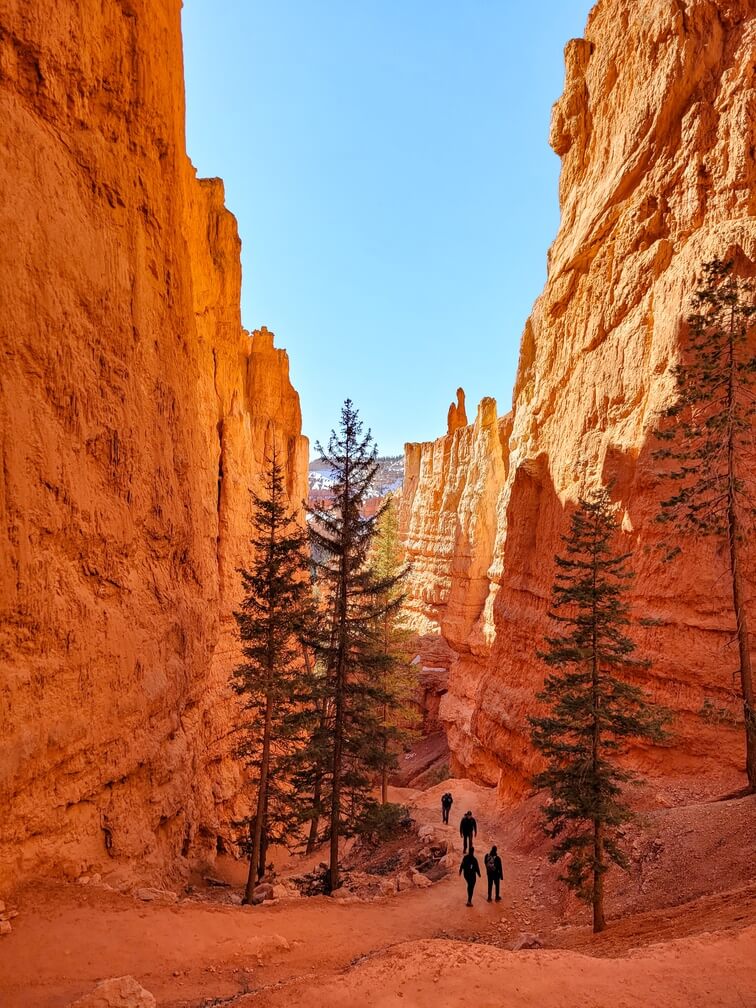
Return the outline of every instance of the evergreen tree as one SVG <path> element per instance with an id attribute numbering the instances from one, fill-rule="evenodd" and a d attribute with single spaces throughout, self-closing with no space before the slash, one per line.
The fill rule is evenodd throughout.
<path id="1" fill-rule="evenodd" d="M 756 379 L 756 358 L 748 340 L 750 321 L 756 310 L 753 285 L 733 275 L 733 262 L 716 260 L 704 264 L 701 285 L 695 293 L 693 311 L 687 318 L 689 337 L 681 362 L 674 368 L 678 396 L 662 416 L 667 421 L 654 433 L 668 445 L 653 454 L 658 459 L 671 460 L 676 467 L 664 475 L 678 483 L 679 490 L 661 503 L 660 519 L 683 533 L 692 531 L 696 536 L 711 536 L 725 544 L 739 652 L 739 667 L 746 740 L 746 766 L 750 790 L 756 790 L 756 712 L 744 576 L 747 538 L 753 530 L 754 504 L 745 482 L 754 472 L 754 383 Z M 680 548 L 666 554 L 670 559 Z"/>
<path id="2" fill-rule="evenodd" d="M 401 606 L 404 596 L 400 585 L 409 570 L 402 563 L 402 549 L 399 537 L 397 505 L 393 495 L 388 495 L 382 512 L 379 518 L 370 558 L 371 568 L 378 581 L 388 585 L 384 595 L 384 608 L 380 618 L 379 633 L 385 662 L 381 684 L 386 693 L 381 712 L 381 803 L 388 804 L 388 772 L 397 767 L 397 753 L 416 736 L 415 726 L 418 720 L 417 699 L 418 677 L 411 663 L 410 634 L 400 623 L 400 614 L 394 606 Z"/>
<path id="3" fill-rule="evenodd" d="M 626 868 L 626 859 L 621 849 L 622 825 L 632 816 L 622 794 L 622 785 L 633 778 L 616 760 L 629 739 L 662 740 L 664 716 L 649 703 L 642 690 L 618 677 L 620 669 L 648 664 L 632 660 L 634 645 L 624 631 L 629 622 L 626 595 L 632 575 L 625 565 L 630 554 L 617 554 L 612 547 L 618 529 L 608 493 L 604 488 L 581 501 L 571 520 L 570 533 L 562 538 L 567 553 L 556 557 L 557 572 L 552 591 L 551 618 L 563 629 L 559 635 L 546 638 L 546 650 L 539 656 L 553 668 L 539 697 L 548 710 L 543 716 L 530 718 L 533 743 L 546 760 L 546 769 L 535 778 L 535 785 L 551 793 L 544 810 L 544 830 L 556 843 L 550 854 L 551 862 L 569 858 L 562 880 L 592 907 L 594 932 L 605 929 L 603 877 L 612 862 Z"/>
<path id="4" fill-rule="evenodd" d="M 232 686 L 243 702 L 242 738 L 238 752 L 256 773 L 258 784 L 255 812 L 248 818 L 249 840 L 244 844 L 250 859 L 245 901 L 250 903 L 256 875 L 262 875 L 268 841 L 282 839 L 289 825 L 290 787 L 284 771 L 293 751 L 300 745 L 299 708 L 311 702 L 312 684 L 302 653 L 312 632 L 313 617 L 307 535 L 287 505 L 282 470 L 274 447 L 264 474 L 264 494 L 253 496 L 252 531 L 252 560 L 249 568 L 240 571 L 245 595 L 239 611 L 234 613 L 239 629 L 244 660 L 232 672 Z"/>
<path id="5" fill-rule="evenodd" d="M 388 661 L 381 647 L 380 620 L 385 612 L 397 610 L 399 601 L 386 598 L 396 577 L 378 579 L 367 562 L 380 513 L 369 517 L 363 515 L 364 503 L 377 471 L 377 451 L 370 433 L 362 434 L 362 424 L 350 399 L 343 405 L 339 433 L 332 432 L 327 449 L 317 446 L 333 475 L 332 501 L 311 507 L 310 533 L 323 609 L 328 616 L 316 650 L 322 668 L 320 712 L 305 759 L 313 792 L 317 786 L 319 799 L 314 814 L 327 817 L 330 843 L 329 884 L 331 891 L 339 887 L 338 839 L 355 832 L 375 803 L 371 796 L 371 775 L 380 769 L 383 750 L 380 715 L 387 695 L 381 678 Z"/>

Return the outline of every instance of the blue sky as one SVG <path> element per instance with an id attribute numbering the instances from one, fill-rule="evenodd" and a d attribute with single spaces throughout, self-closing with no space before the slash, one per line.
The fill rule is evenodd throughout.
<path id="1" fill-rule="evenodd" d="M 399 454 L 405 441 L 429 440 L 445 432 L 446 412 L 458 384 L 466 389 L 470 420 L 482 395 L 495 396 L 502 414 L 509 409 L 522 327 L 545 280 L 546 251 L 556 232 L 559 160 L 547 145 L 551 105 L 563 90 L 563 44 L 584 32 L 589 0 L 543 0 L 536 8 L 508 0 L 184 0 L 183 21 L 187 99 L 187 147 L 200 175 L 224 178 L 227 204 L 237 218 L 243 245 L 242 320 L 248 330 L 266 325 L 290 354 L 292 378 L 302 401 L 304 434 L 325 441 L 347 395 L 353 399 L 383 454 Z"/>

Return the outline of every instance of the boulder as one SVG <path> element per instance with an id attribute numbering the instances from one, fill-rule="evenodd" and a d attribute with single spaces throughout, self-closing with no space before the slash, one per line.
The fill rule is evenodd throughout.
<path id="1" fill-rule="evenodd" d="M 172 891 L 155 887 L 141 887 L 134 890 L 134 895 L 136 898 L 146 902 L 159 901 L 164 901 L 174 903 L 178 901 L 178 897 L 176 893 Z"/>
<path id="2" fill-rule="evenodd" d="M 283 936 L 275 934 L 251 938 L 246 947 L 246 952 L 256 958 L 258 965 L 264 965 L 281 953 L 288 952 L 291 950 L 290 942 Z"/>
<path id="3" fill-rule="evenodd" d="M 423 874 L 432 882 L 436 882 L 445 877 L 449 872 L 448 868 L 440 862 L 434 865 Z"/>
<path id="4" fill-rule="evenodd" d="M 156 1008 L 156 1001 L 153 995 L 139 984 L 133 976 L 122 976 L 101 981 L 90 994 L 86 995 L 72 1003 L 68 1008 Z"/>
<path id="5" fill-rule="evenodd" d="M 532 949 L 539 949 L 544 947 L 543 942 L 539 936 L 535 934 L 522 932 L 514 944 L 512 950 L 516 951 Z"/>
<path id="6" fill-rule="evenodd" d="M 407 872 L 395 877 L 397 891 L 404 891 L 413 887 L 412 877 L 412 873 Z"/>

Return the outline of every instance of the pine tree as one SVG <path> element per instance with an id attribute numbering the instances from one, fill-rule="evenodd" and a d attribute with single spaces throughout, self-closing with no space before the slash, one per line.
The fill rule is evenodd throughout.
<path id="1" fill-rule="evenodd" d="M 252 529 L 252 560 L 249 568 L 240 571 L 245 595 L 239 611 L 234 613 L 239 629 L 244 660 L 232 672 L 232 687 L 243 700 L 242 739 L 237 751 L 255 772 L 258 780 L 256 807 L 248 819 L 249 839 L 245 844 L 250 860 L 245 902 L 251 902 L 255 879 L 264 869 L 264 853 L 270 840 L 282 840 L 288 824 L 291 791 L 284 770 L 293 751 L 300 745 L 299 710 L 311 702 L 312 685 L 303 651 L 312 633 L 313 617 L 307 535 L 287 505 L 282 468 L 273 447 L 264 475 L 264 494 L 253 496 Z"/>
<path id="2" fill-rule="evenodd" d="M 410 634 L 401 624 L 396 605 L 401 606 L 404 596 L 400 585 L 408 572 L 402 561 L 402 550 L 399 535 L 397 506 L 393 495 L 388 495 L 378 521 L 369 563 L 378 582 L 389 584 L 384 595 L 384 609 L 380 618 L 379 632 L 382 651 L 386 661 L 382 676 L 381 684 L 386 694 L 381 713 L 381 803 L 388 804 L 388 772 L 397 766 L 397 753 L 416 736 L 414 728 L 418 720 L 417 699 L 418 681 L 416 672 L 411 663 Z"/>
<path id="3" fill-rule="evenodd" d="M 594 932 L 604 930 L 604 876 L 612 862 L 626 868 L 627 861 L 621 849 L 622 827 L 632 816 L 622 794 L 622 785 L 634 778 L 616 762 L 628 739 L 662 741 L 664 716 L 649 703 L 643 691 L 619 677 L 620 670 L 648 664 L 633 659 L 634 645 L 624 631 L 629 622 L 626 596 L 632 575 L 627 568 L 628 553 L 617 554 L 612 545 L 618 531 L 608 492 L 604 488 L 581 501 L 571 520 L 570 533 L 562 538 L 567 553 L 556 557 L 557 572 L 552 591 L 551 617 L 563 630 L 558 636 L 546 638 L 546 650 L 539 656 L 552 668 L 539 699 L 548 707 L 544 716 L 530 718 L 533 743 L 546 760 L 546 769 L 535 778 L 536 787 L 550 791 L 544 811 L 544 831 L 556 842 L 550 854 L 551 862 L 569 858 L 562 880 L 592 907 Z"/>
<path id="4" fill-rule="evenodd" d="M 381 511 L 370 517 L 362 515 L 364 503 L 377 471 L 377 450 L 369 431 L 363 435 L 362 424 L 350 399 L 343 405 L 339 433 L 332 432 L 327 449 L 317 446 L 333 475 L 332 501 L 311 507 L 310 533 L 323 609 L 329 614 L 316 651 L 323 670 L 321 710 L 308 753 L 311 786 L 319 788 L 318 817 L 327 815 L 329 844 L 329 890 L 339 887 L 338 843 L 341 837 L 355 832 L 375 803 L 371 796 L 371 776 L 381 767 L 382 751 L 380 713 L 387 694 L 380 681 L 388 660 L 380 647 L 379 621 L 385 612 L 398 608 L 398 601 L 386 601 L 386 593 L 397 578 L 377 579 L 367 561 Z"/>
<path id="5" fill-rule="evenodd" d="M 756 705 L 750 647 L 746 590 L 744 578 L 746 545 L 756 511 L 746 481 L 754 472 L 754 383 L 756 379 L 756 359 L 749 344 L 749 327 L 756 308 L 753 285 L 735 276 L 732 261 L 715 260 L 704 264 L 702 283 L 694 295 L 693 311 L 687 318 L 689 337 L 681 362 L 674 368 L 678 399 L 662 414 L 666 422 L 654 433 L 669 446 L 655 451 L 654 458 L 672 461 L 677 467 L 664 475 L 680 484 L 676 494 L 661 502 L 659 520 L 670 523 L 678 532 L 712 537 L 725 545 L 739 652 L 739 668 L 746 740 L 746 768 L 750 790 L 756 790 Z M 679 548 L 666 554 L 670 559 Z"/>

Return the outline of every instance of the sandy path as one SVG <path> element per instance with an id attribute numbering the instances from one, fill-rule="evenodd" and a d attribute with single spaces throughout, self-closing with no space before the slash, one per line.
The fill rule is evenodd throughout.
<path id="1" fill-rule="evenodd" d="M 346 966 L 355 959 L 406 940 L 445 936 L 475 937 L 513 910 L 507 892 L 500 904 L 487 904 L 483 885 L 477 888 L 474 908 L 465 908 L 465 884 L 454 875 L 426 890 L 409 891 L 380 902 L 339 906 L 326 896 L 252 909 L 219 906 L 188 900 L 172 906 L 140 903 L 129 896 L 72 886 L 32 887 L 23 895 L 14 932 L 0 944 L 0 991 L 14 1008 L 59 1008 L 92 988 L 98 979 L 132 973 L 167 1008 L 199 1003 L 202 996 L 224 997 L 301 974 L 326 973 Z M 482 862 L 485 844 L 493 843 L 493 794 L 468 782 L 454 782 L 457 799 L 451 826 L 440 824 L 440 793 L 394 792 L 393 799 L 420 798 L 415 813 L 419 823 L 430 821 L 459 848 L 458 815 L 470 806 L 476 812 L 479 828 L 477 847 Z M 290 946 L 288 952 L 271 948 L 270 936 L 282 936 Z"/>
<path id="2" fill-rule="evenodd" d="M 245 1004 L 308 1005 L 342 1004 L 330 992 L 332 977 L 343 974 L 356 985 L 350 1005 L 429 1004 L 435 987 L 434 1008 L 439 1008 L 435 965 L 429 973 L 422 961 L 442 966 L 446 955 L 436 953 L 450 939 L 463 939 L 449 959 L 476 990 L 482 975 L 510 985 L 514 963 L 551 962 L 549 958 L 532 960 L 532 954 L 511 955 L 473 941 L 505 945 L 521 931 L 545 931 L 559 922 L 557 912 L 532 893 L 535 860 L 507 852 L 492 793 L 466 782 L 452 782 L 423 793 L 396 792 L 395 798 L 414 799 L 417 822 L 432 822 L 459 847 L 458 818 L 469 807 L 475 812 L 479 828 L 476 846 L 480 861 L 491 843 L 498 842 L 504 855 L 505 877 L 502 903 L 486 903 L 484 883 L 477 885 L 474 907 L 465 908 L 465 886 L 455 874 L 434 886 L 373 903 L 341 905 L 324 896 L 251 909 L 184 900 L 176 905 L 143 904 L 130 896 L 68 885 L 28 889 L 22 896 L 13 934 L 0 942 L 0 1004 L 6 1008 L 62 1008 L 106 977 L 131 974 L 156 996 L 160 1008 L 184 1008 L 205 1005 L 205 999 L 226 999 L 251 991 L 261 991 Z M 410 971 L 416 978 L 417 1000 L 403 1000 L 395 982 L 398 961 L 415 962 L 405 943 L 441 939 L 430 943 Z M 440 795 L 449 785 L 456 795 L 452 825 L 445 829 L 440 822 Z M 394 977 L 385 992 L 396 1000 L 375 1001 L 365 993 L 378 976 Z M 443 968 L 444 1005 L 457 1005 L 457 983 Z M 589 943 L 586 928 L 573 928 L 566 944 Z M 756 891 L 751 894 L 753 918 L 743 918 L 742 929 L 756 916 Z M 756 1008 L 756 995 L 753 1002 L 735 1002 L 739 1008 Z M 480 990 L 493 996 L 488 978 Z M 371 961 L 350 970 L 364 956 Z M 650 941 L 655 922 L 646 923 Z M 511 1001 L 512 1005 L 552 1002 Z M 632 940 L 630 933 L 624 939 L 624 951 Z M 384 962 L 385 972 L 373 972 Z"/>
<path id="3" fill-rule="evenodd" d="M 566 951 L 504 952 L 485 945 L 442 941 L 403 944 L 340 977 L 319 984 L 317 988 L 306 982 L 239 1000 L 234 1008 L 352 1008 L 363 1005 L 372 1008 L 442 1008 L 467 1005 L 483 1008 L 645 1008 L 756 1008 L 756 927 L 732 939 L 713 938 L 685 940 L 649 949 L 639 956 L 623 959 L 594 959 Z"/>

